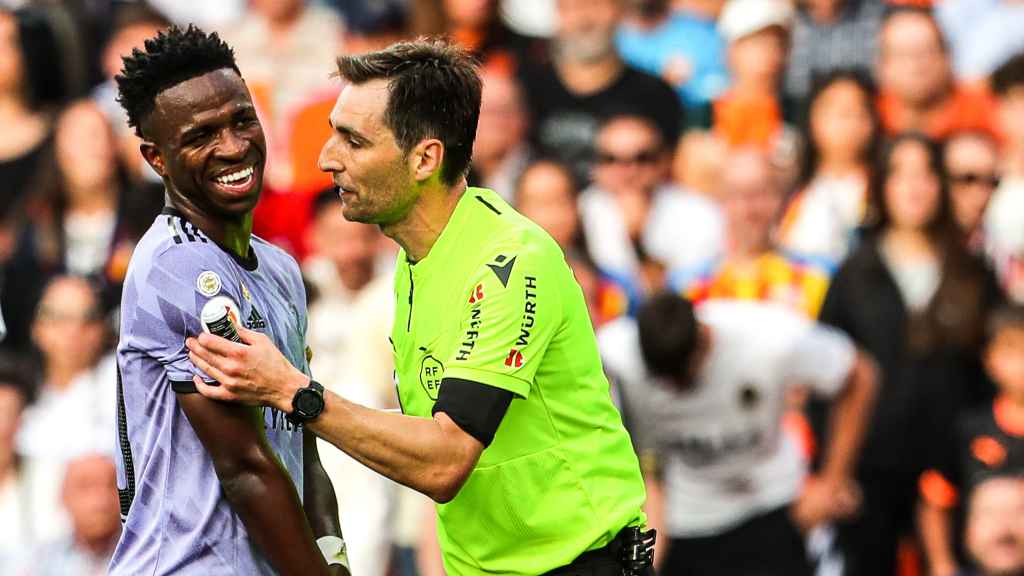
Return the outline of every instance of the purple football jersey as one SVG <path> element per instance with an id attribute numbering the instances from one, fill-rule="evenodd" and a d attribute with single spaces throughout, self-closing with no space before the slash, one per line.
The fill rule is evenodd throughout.
<path id="1" fill-rule="evenodd" d="M 194 393 L 193 374 L 212 381 L 189 361 L 185 338 L 201 333 L 200 310 L 212 297 L 229 297 L 237 306 L 241 324 L 268 335 L 294 365 L 309 373 L 305 351 L 306 312 L 305 293 L 297 263 L 281 250 L 253 235 L 249 260 L 243 260 L 224 250 L 170 208 L 159 216 L 135 249 L 123 287 L 120 341 L 118 347 L 118 481 L 124 528 L 110 565 L 110 575 L 158 575 L 169 574 L 238 575 L 274 574 L 274 570 L 249 538 L 245 527 L 224 496 L 213 463 L 176 399 L 178 393 Z M 302 430 L 291 425 L 279 411 L 263 407 L 266 437 L 295 483 L 300 499 L 303 492 Z"/>

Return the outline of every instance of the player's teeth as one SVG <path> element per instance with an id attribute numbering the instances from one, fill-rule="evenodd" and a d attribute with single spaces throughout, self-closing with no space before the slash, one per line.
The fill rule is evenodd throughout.
<path id="1" fill-rule="evenodd" d="M 252 175 L 254 168 L 250 166 L 250 167 L 235 173 L 225 176 L 216 178 L 215 180 L 222 184 L 226 184 L 247 178 Z"/>

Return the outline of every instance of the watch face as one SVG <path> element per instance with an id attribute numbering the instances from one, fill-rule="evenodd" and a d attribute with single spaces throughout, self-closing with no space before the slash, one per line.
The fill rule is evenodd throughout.
<path id="1" fill-rule="evenodd" d="M 318 415 L 323 406 L 323 402 L 322 397 L 311 390 L 304 390 L 295 400 L 295 408 L 302 416 L 311 417 Z"/>

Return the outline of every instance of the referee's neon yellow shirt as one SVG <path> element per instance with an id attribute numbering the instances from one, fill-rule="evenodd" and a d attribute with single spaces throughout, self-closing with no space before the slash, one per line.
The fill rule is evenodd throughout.
<path id="1" fill-rule="evenodd" d="M 400 250 L 395 277 L 396 312 L 392 333 L 399 398 L 405 414 L 430 418 L 443 377 L 460 378 L 511 391 L 515 396 L 495 436 L 456 498 L 438 507 L 438 532 L 446 569 L 449 575 L 492 574 L 538 575 L 571 562 L 583 552 L 604 546 L 625 526 L 643 524 L 645 492 L 638 461 L 619 414 L 611 400 L 584 297 L 557 243 L 541 228 L 518 213 L 490 189 L 468 188 L 428 256 L 413 265 Z"/>

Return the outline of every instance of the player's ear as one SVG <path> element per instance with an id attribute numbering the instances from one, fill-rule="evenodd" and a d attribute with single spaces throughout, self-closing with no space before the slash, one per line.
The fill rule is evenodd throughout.
<path id="1" fill-rule="evenodd" d="M 153 142 L 143 141 L 140 145 L 140 151 L 145 160 L 159 176 L 164 177 L 165 175 L 165 166 L 161 151 Z"/>
<path id="2" fill-rule="evenodd" d="M 412 173 L 417 182 L 423 182 L 432 178 L 435 174 L 439 174 L 442 168 L 444 157 L 444 147 L 440 140 L 436 139 L 424 139 L 417 145 L 409 156 L 410 160 Z"/>

